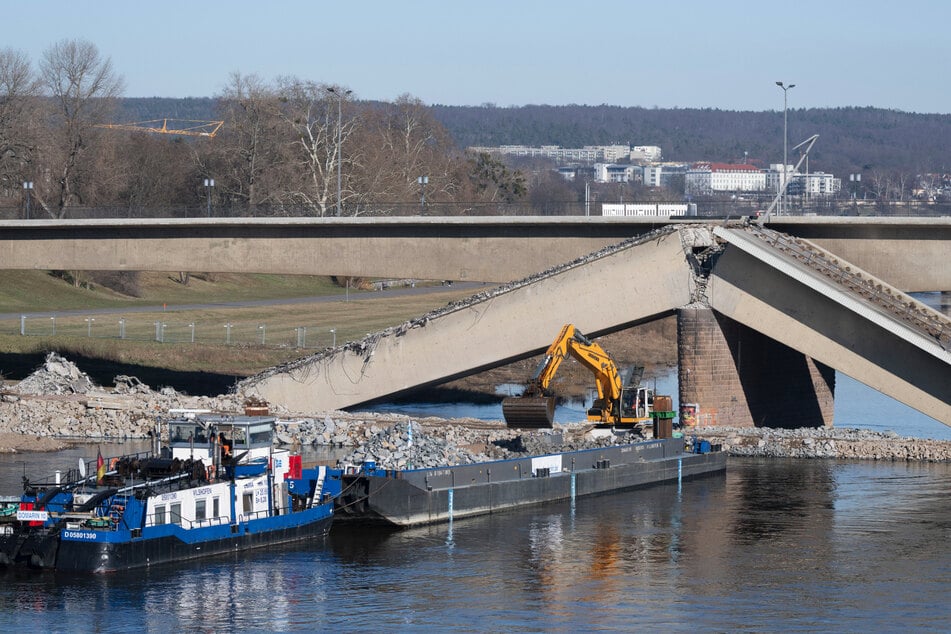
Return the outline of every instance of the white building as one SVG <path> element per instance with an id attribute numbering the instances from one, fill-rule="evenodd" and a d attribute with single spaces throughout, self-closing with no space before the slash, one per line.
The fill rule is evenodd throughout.
<path id="1" fill-rule="evenodd" d="M 594 171 L 594 181 L 603 183 L 636 182 L 641 180 L 643 170 L 641 166 L 628 164 L 595 163 L 593 167 Z"/>
<path id="2" fill-rule="evenodd" d="M 662 160 L 662 149 L 658 146 L 634 146 L 630 149 L 629 158 L 633 161 L 638 160 L 650 162 L 656 162 Z"/>
<path id="3" fill-rule="evenodd" d="M 685 193 L 692 196 L 701 196 L 722 193 L 747 192 L 760 192 L 767 191 L 767 174 L 753 165 L 701 162 L 693 165 L 685 174 Z"/>
<path id="4" fill-rule="evenodd" d="M 591 163 L 599 161 L 609 163 L 624 159 L 629 160 L 654 161 L 659 160 L 661 156 L 661 148 L 657 146 L 637 146 L 621 145 L 585 146 L 581 148 L 565 148 L 555 145 L 548 145 L 537 147 L 518 145 L 503 145 L 496 147 L 473 146 L 468 148 L 468 152 L 531 158 L 546 158 L 561 162 L 580 162 Z"/>
<path id="5" fill-rule="evenodd" d="M 643 166 L 643 172 L 642 181 L 645 186 L 652 187 L 670 187 L 672 179 L 678 176 L 683 177 L 688 169 L 687 165 L 670 163 L 668 164 L 647 165 Z"/>

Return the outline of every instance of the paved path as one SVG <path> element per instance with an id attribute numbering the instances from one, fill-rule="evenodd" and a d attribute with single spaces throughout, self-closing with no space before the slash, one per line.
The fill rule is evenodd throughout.
<path id="1" fill-rule="evenodd" d="M 239 308 L 260 306 L 317 303 L 346 302 L 347 294 L 332 295 L 291 298 L 281 298 L 211 303 L 131 306 L 43 311 L 27 311 L 11 313 L 0 313 L 0 320 L 18 320 L 22 315 L 30 318 L 75 315 L 89 315 L 142 313 L 180 311 L 205 310 L 216 308 Z M 421 295 L 452 290 L 469 290 L 474 293 L 494 285 L 478 282 L 457 282 L 450 285 L 405 287 L 399 287 L 378 291 L 351 291 L 349 297 L 354 300 L 398 297 L 403 296 Z"/>

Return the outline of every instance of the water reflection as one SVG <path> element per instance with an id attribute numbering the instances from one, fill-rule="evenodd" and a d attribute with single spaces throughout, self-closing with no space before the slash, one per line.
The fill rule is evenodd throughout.
<path id="1" fill-rule="evenodd" d="M 656 629 L 679 630 L 787 629 L 836 630 L 879 629 L 884 622 L 941 629 L 951 617 L 946 600 L 950 558 L 945 547 L 951 522 L 951 465 L 733 459 L 726 475 L 673 484 L 577 500 L 534 507 L 404 531 L 370 529 L 339 523 L 325 540 L 119 574 L 90 577 L 65 577 L 49 574 L 0 573 L 0 622 L 5 630 L 77 631 L 91 628 L 101 631 L 377 629 L 381 631 L 524 630 Z"/>

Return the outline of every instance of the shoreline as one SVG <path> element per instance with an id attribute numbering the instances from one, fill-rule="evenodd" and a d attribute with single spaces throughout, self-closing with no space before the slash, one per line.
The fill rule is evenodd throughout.
<path id="1" fill-rule="evenodd" d="M 192 409 L 216 412 L 243 412 L 244 404 L 237 394 L 191 397 L 167 387 L 157 391 L 131 377 L 124 377 L 110 391 L 96 385 L 73 364 L 51 352 L 44 367 L 18 384 L 0 391 L 0 453 L 41 452 L 57 451 L 78 443 L 103 443 L 152 438 L 162 418 L 175 409 Z M 555 429 L 526 432 L 508 428 L 503 421 L 411 417 L 403 414 L 335 411 L 299 414 L 274 406 L 270 413 L 280 419 L 275 442 L 284 445 L 355 448 L 354 456 L 376 436 L 390 434 L 389 445 L 397 441 L 391 435 L 411 424 L 435 440 L 430 458 L 450 464 L 509 457 L 514 446 L 544 454 L 628 441 L 612 437 L 596 439 L 586 433 L 593 427 L 589 424 L 556 425 Z M 718 445 L 732 456 L 850 459 L 937 462 L 951 462 L 951 440 L 924 439 L 901 436 L 897 433 L 850 428 L 806 428 L 792 429 L 713 427 L 701 428 L 685 427 L 682 433 Z M 439 444 L 456 446 L 460 451 L 453 456 L 438 451 Z"/>

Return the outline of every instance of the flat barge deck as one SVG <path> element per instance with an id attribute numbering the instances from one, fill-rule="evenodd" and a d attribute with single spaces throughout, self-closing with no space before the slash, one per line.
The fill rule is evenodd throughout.
<path id="1" fill-rule="evenodd" d="M 335 521 L 377 522 L 400 527 L 408 527 L 497 512 L 523 506 L 617 491 L 724 472 L 726 465 L 726 454 L 704 442 L 687 448 L 682 438 L 670 438 L 609 447 L 447 467 L 398 471 L 378 469 L 372 462 L 343 475 L 342 492 L 336 501 Z"/>

